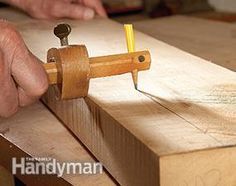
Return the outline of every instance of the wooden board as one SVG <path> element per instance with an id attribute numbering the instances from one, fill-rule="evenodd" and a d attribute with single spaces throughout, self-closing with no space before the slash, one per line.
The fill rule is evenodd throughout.
<path id="1" fill-rule="evenodd" d="M 10 174 L 11 173 L 13 169 L 13 165 L 12 160 L 13 162 L 13 157 L 17 159 L 17 163 L 22 158 L 26 159 L 31 158 L 33 157 L 21 149 L 15 144 L 10 141 L 6 138 L 5 137 L 3 133 L 8 132 L 6 131 L 1 131 L 0 138 L 0 145 L 1 149 L 0 158 L 0 163 L 9 173 Z M 70 184 L 62 178 L 60 177 L 59 179 L 56 175 L 46 174 L 48 175 L 41 174 L 41 172 L 38 173 L 40 174 L 34 175 L 29 175 L 23 174 L 18 170 L 16 173 L 15 177 L 19 180 L 26 185 L 30 185 L 39 186 L 44 185 L 49 186 L 53 184 L 55 184 L 59 186 L 68 186 L 72 185 Z M 4 180 L 0 180 L 0 185 L 5 185 L 5 184 L 1 182 Z M 15 185 L 18 185 L 17 181 Z M 4 126 L 4 123 L 0 123 L 3 124 Z"/>
<path id="2" fill-rule="evenodd" d="M 70 133 L 53 115 L 42 103 L 37 103 L 32 106 L 22 110 L 13 117 L 9 119 L 4 119 L 0 118 L 0 134 L 4 136 L 8 141 L 17 146 L 24 151 L 29 155 L 36 158 L 41 157 L 48 157 L 55 158 L 59 162 L 66 162 L 70 161 L 79 162 L 96 162 L 91 156 L 80 143 L 80 142 L 73 137 Z M 73 185 L 115 185 L 109 176 L 104 173 L 100 174 L 91 176 L 85 175 L 64 175 L 63 178 L 64 180 Z M 5 153 L 5 156 L 9 156 L 6 151 L 0 153 Z M 25 177 L 21 177 L 23 182 Z M 3 147 L 0 151 L 4 151 Z M 29 181 L 28 179 L 25 180 Z"/>
<path id="3" fill-rule="evenodd" d="M 4 167 L 0 166 L 0 184 L 7 186 L 14 186 L 14 178 L 9 171 L 7 171 Z"/>
<path id="4" fill-rule="evenodd" d="M 228 23 L 213 21 L 190 17 L 182 16 L 172 16 L 172 17 L 134 22 L 135 28 L 155 38 L 165 42 L 183 50 L 190 53 L 205 59 L 229 69 L 236 71 L 236 55 L 235 51 L 236 45 L 236 25 Z"/>
<path id="5" fill-rule="evenodd" d="M 137 33 L 137 49 L 150 49 L 153 60 L 151 71 L 140 73 L 139 87 L 144 92 L 138 92 L 133 89 L 132 79 L 130 74 L 114 77 L 91 80 L 89 96 L 85 99 L 65 101 L 57 101 L 52 88 L 44 97 L 44 101 L 52 110 L 75 134 L 104 165 L 120 184 L 125 185 L 201 185 L 235 185 L 236 177 L 228 173 L 236 169 L 236 159 L 232 158 L 236 152 L 236 139 L 235 135 L 236 129 L 236 76 L 234 72 L 220 67 L 140 33 Z M 73 44 L 78 43 L 86 44 L 91 56 L 121 53 L 126 51 L 124 35 L 122 26 L 109 20 L 98 19 L 89 22 L 75 21 L 65 21 L 72 25 L 72 34 L 69 41 Z M 46 59 L 46 52 L 48 48 L 58 46 L 59 42 L 51 33 L 56 22 L 48 22 L 29 21 L 15 25 L 21 32 L 29 48 L 41 59 Z"/>

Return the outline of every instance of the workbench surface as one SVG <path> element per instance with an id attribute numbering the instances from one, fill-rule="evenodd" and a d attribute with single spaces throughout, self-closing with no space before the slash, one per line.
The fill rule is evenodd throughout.
<path id="1" fill-rule="evenodd" d="M 234 24 L 208 20 L 204 19 L 196 18 L 184 16 L 173 16 L 169 17 L 158 19 L 139 21 L 133 23 L 136 29 L 157 39 L 167 43 L 192 54 L 200 57 L 229 69 L 236 71 L 236 54 L 235 50 L 236 46 L 236 25 Z"/>

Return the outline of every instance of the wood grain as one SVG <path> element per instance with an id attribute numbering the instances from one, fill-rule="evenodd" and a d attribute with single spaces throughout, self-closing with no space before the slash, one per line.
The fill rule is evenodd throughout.
<path id="1" fill-rule="evenodd" d="M 11 176 L 11 173 L 4 168 L 5 167 L 0 166 L 0 184 L 6 186 L 14 186 L 14 178 L 12 174 Z"/>
<path id="2" fill-rule="evenodd" d="M 74 45 L 61 48 L 52 48 L 48 51 L 47 56 L 47 62 L 43 66 L 47 73 L 49 81 L 49 85 L 55 85 L 54 88 L 56 88 L 58 97 L 60 99 L 69 99 L 82 98 L 88 96 L 89 82 L 91 78 L 105 77 L 124 74 L 125 73 L 131 73 L 135 71 L 136 75 L 135 77 L 138 77 L 138 71 L 146 70 L 150 69 L 151 61 L 150 53 L 147 51 L 143 51 L 121 54 L 112 55 L 89 58 L 87 50 L 84 45 Z M 137 84 L 137 78 L 135 80 Z"/>
<path id="3" fill-rule="evenodd" d="M 56 75 L 57 77 L 57 82 L 56 86 L 57 94 L 57 99 L 68 99 L 81 98 L 87 96 L 88 92 L 89 84 L 89 79 L 90 67 L 87 49 L 84 45 L 76 45 L 60 48 L 52 48 L 48 51 L 47 58 L 47 62 L 51 63 L 51 59 L 55 61 L 57 70 L 51 70 L 46 73 L 53 71 L 52 76 L 48 73 L 49 79 L 55 80 L 55 71 L 57 71 Z M 48 71 L 48 64 L 46 68 Z M 51 82 L 48 83 L 51 84 Z"/>
<path id="4" fill-rule="evenodd" d="M 126 73 L 131 73 L 134 69 L 140 71 L 146 70 L 150 69 L 151 61 L 151 57 L 149 52 L 147 51 L 140 51 L 138 52 L 128 53 L 105 56 L 102 56 L 89 58 L 90 67 L 89 78 L 97 78 L 110 76 L 119 75 Z M 50 59 L 47 59 L 48 63 L 46 63 L 43 65 L 48 75 L 49 79 L 49 84 L 52 85 L 59 83 L 58 76 L 58 71 L 57 66 L 55 62 L 50 62 Z M 143 57 L 142 61 L 138 61 L 140 56 Z"/>
<path id="5" fill-rule="evenodd" d="M 140 73 L 139 85 L 140 92 L 134 91 L 132 83 L 132 77 L 128 75 L 95 79 L 90 82 L 90 91 L 87 98 L 67 101 L 56 101 L 54 90 L 50 89 L 43 99 L 51 109 L 75 134 L 104 165 L 121 185 L 159 185 L 172 186 L 173 182 L 168 180 L 174 180 L 181 174 L 180 178 L 191 173 L 192 178 L 200 177 L 200 181 L 214 185 L 214 180 L 219 180 L 218 185 L 235 185 L 236 179 L 227 173 L 236 168 L 235 158 L 231 155 L 235 153 L 236 137 L 236 111 L 236 77 L 235 73 L 187 53 L 140 33 L 136 33 L 137 50 L 150 49 L 153 61 L 150 71 Z M 70 38 L 70 43 L 84 43 L 87 47 L 91 56 L 105 55 L 125 52 L 126 48 L 123 30 L 122 26 L 109 20 L 97 19 L 89 22 L 75 21 L 65 21 L 72 25 L 72 34 Z M 29 48 L 42 60 L 46 59 L 47 49 L 59 45 L 59 43 L 50 32 L 57 22 L 47 22 L 29 21 L 17 25 Z M 178 182 L 187 185 L 196 185 L 195 179 L 182 179 Z M 218 163 L 224 156 L 227 166 Z M 219 172 L 225 179 L 218 179 Z M 203 169 L 195 169 L 196 165 Z M 214 176 L 210 176 L 204 177 L 209 174 Z M 47 39 L 42 40 L 42 36 Z"/>
<path id="6" fill-rule="evenodd" d="M 200 57 L 231 70 L 236 71 L 236 55 L 235 51 L 236 43 L 236 25 L 228 23 L 213 21 L 190 17 L 184 16 L 172 16 L 172 17 L 150 20 L 141 21 L 133 23 L 135 28 L 155 38 L 165 42 L 178 48 L 195 55 Z"/>
<path id="7" fill-rule="evenodd" d="M 36 103 L 36 104 L 27 108 L 23 109 L 13 117 L 9 119 L 4 119 L 0 118 L 0 134 L 4 136 L 7 140 L 20 148 L 31 156 L 37 158 L 44 157 L 48 157 L 55 158 L 59 162 L 89 162 L 93 163 L 95 161 L 84 148 L 79 141 L 75 139 L 65 127 L 56 118 L 53 114 L 48 111 L 46 107 L 40 103 Z M 95 185 L 93 186 L 102 185 L 116 185 L 107 174 L 100 174 L 91 176 L 85 175 L 63 175 L 63 179 L 69 183 L 73 185 Z M 6 157 L 8 156 L 7 152 L 4 152 Z M 26 178 L 28 182 L 30 181 Z M 23 179 L 24 182 L 24 176 Z"/>
<path id="8" fill-rule="evenodd" d="M 160 169 L 161 157 L 173 154 L 186 153 L 191 151 L 204 150 L 229 146 L 234 146 L 236 142 L 235 134 L 235 102 L 236 76 L 234 72 L 222 68 L 197 57 L 193 56 L 140 33 L 136 33 L 137 44 L 140 49 L 151 49 L 153 63 L 150 71 L 141 73 L 139 86 L 142 92 L 134 91 L 132 84 L 132 78 L 128 75 L 96 79 L 90 82 L 90 93 L 86 100 L 56 101 L 52 89 L 44 98 L 45 102 L 55 113 L 81 140 L 99 160 L 103 162 L 108 171 L 123 185 L 157 185 L 161 182 L 160 178 L 161 174 Z M 80 22 L 66 21 L 71 24 L 74 33 L 70 39 L 72 43 L 85 43 L 91 56 L 121 53 L 126 50 L 125 41 L 121 42 L 123 35 L 123 27 L 109 20 L 98 19 L 90 22 Z M 24 24 L 17 25 L 28 45 L 41 59 L 45 58 L 47 48 L 57 44 L 56 38 L 50 36 L 51 29 L 55 23 L 48 23 L 29 22 Z M 48 40 L 44 41 L 38 39 L 39 35 L 47 33 Z M 33 28 L 37 31 L 37 35 L 27 34 Z M 40 41 L 40 45 L 34 45 L 36 40 Z M 197 176 L 198 172 L 193 170 L 192 174 Z M 100 29 L 106 25 L 107 29 Z M 212 160 L 213 166 L 216 161 Z"/>
<path id="9" fill-rule="evenodd" d="M 192 152 L 181 154 L 166 156 L 160 158 L 161 175 L 160 178 L 161 182 L 160 185 L 166 185 L 195 186 L 222 186 L 235 186 L 235 177 L 234 173 L 236 166 L 235 156 L 235 152 L 236 148 L 234 147 L 227 147 L 223 148 L 220 148 L 202 151 Z"/>

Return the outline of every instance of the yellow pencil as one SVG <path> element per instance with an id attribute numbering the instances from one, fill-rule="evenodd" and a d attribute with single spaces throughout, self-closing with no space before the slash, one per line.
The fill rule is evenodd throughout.
<path id="1" fill-rule="evenodd" d="M 134 35 L 133 26 L 132 24 L 125 24 L 124 27 L 125 29 L 126 39 L 128 51 L 130 53 L 135 52 L 135 39 Z M 132 72 L 132 76 L 134 84 L 135 89 L 137 90 L 138 88 L 138 71 L 137 69 L 133 71 Z"/>

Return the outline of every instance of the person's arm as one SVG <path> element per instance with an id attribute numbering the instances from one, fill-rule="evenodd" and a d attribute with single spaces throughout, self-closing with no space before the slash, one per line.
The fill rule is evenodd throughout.
<path id="1" fill-rule="evenodd" d="M 6 117 L 10 116 L 16 112 L 19 107 L 27 106 L 35 101 L 47 90 L 48 86 L 48 79 L 45 71 L 42 65 L 40 60 L 35 57 L 27 48 L 23 40 L 20 35 L 11 24 L 5 21 L 0 21 L 0 27 L 1 31 L 0 40 L 0 117 Z"/>
<path id="2" fill-rule="evenodd" d="M 97 14 L 103 17 L 107 16 L 102 4 L 100 0 L 46 0 L 0 0 L 0 2 L 3 2 L 19 8 L 27 13 L 31 16 L 38 19 L 50 19 L 65 18 L 78 19 L 82 19 L 86 20 L 94 18 L 95 14 Z"/>

